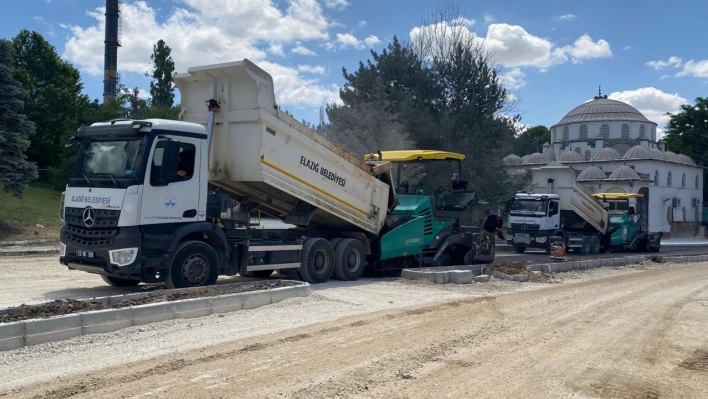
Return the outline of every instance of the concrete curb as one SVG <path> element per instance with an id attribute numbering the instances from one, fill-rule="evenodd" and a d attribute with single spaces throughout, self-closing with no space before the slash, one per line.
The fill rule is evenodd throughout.
<path id="1" fill-rule="evenodd" d="M 45 319 L 36 319 L 0 324 L 0 351 L 6 351 L 47 342 L 59 341 L 83 335 L 112 332 L 128 327 L 175 319 L 191 318 L 246 309 L 252 309 L 281 301 L 291 297 L 308 297 L 312 290 L 308 283 L 299 282 L 296 286 L 281 287 L 266 291 L 249 292 L 149 304 L 120 308 L 77 313 Z M 115 303 L 127 296 L 121 296 L 119 300 L 115 297 L 97 298 L 107 303 Z M 153 293 L 138 293 L 138 297 L 149 296 Z M 158 291 L 161 295 L 167 291 Z"/>
<path id="2" fill-rule="evenodd" d="M 13 248 L 7 249 L 0 248 L 0 256 L 26 256 L 31 255 L 54 254 L 59 254 L 59 246 L 54 248 L 23 248 L 17 249 Z"/>
<path id="3" fill-rule="evenodd" d="M 411 280 L 426 279 L 436 284 L 470 284 L 474 282 L 487 282 L 489 277 L 479 278 L 484 270 L 489 268 L 485 265 L 462 265 L 458 266 L 450 266 L 432 267 L 416 269 L 403 269 L 400 277 Z"/>
<path id="4" fill-rule="evenodd" d="M 14 241 L 4 241 L 0 242 L 0 247 L 9 246 L 21 246 L 34 245 L 43 243 L 54 242 L 59 242 L 59 238 L 55 238 L 57 239 L 38 239 L 34 240 Z"/>
<path id="5" fill-rule="evenodd" d="M 492 275 L 493 277 L 503 279 L 510 280 L 508 281 L 526 282 L 530 279 L 528 274 L 510 275 L 498 271 L 494 271 Z"/>

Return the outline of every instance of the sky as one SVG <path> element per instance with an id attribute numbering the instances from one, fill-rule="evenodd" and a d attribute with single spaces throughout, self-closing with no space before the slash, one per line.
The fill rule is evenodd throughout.
<path id="1" fill-rule="evenodd" d="M 707 96 L 708 82 L 707 3 L 696 0 L 673 2 L 650 0 L 639 2 L 598 0 L 587 2 L 547 1 L 443 2 L 415 0 L 126 0 L 122 2 L 122 46 L 118 51 L 118 68 L 122 83 L 148 94 L 151 47 L 161 38 L 171 47 L 177 73 L 193 66 L 249 59 L 273 76 L 278 104 L 298 118 L 317 124 L 320 105 L 340 101 L 338 91 L 345 83 L 341 68 L 351 72 L 371 57 L 370 50 L 381 52 L 395 36 L 404 41 L 427 27 L 423 21 L 437 9 L 456 4 L 462 15 L 453 28 L 482 40 L 492 50 L 503 81 L 516 103 L 515 113 L 521 114 L 523 126 L 554 125 L 569 111 L 596 96 L 600 85 L 603 95 L 631 104 L 663 128 L 668 120 L 667 112 L 677 113 L 681 104 L 692 104 L 697 96 Z M 38 31 L 54 46 L 60 56 L 80 70 L 86 95 L 103 100 L 104 0 L 5 0 L 0 18 L 0 37 L 10 39 L 24 29 Z"/>

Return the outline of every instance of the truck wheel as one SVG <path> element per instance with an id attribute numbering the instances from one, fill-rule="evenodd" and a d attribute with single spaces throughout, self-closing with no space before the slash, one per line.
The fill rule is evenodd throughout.
<path id="1" fill-rule="evenodd" d="M 214 249 L 207 244 L 199 241 L 188 241 L 180 244 L 174 254 L 172 264 L 169 275 L 166 281 L 166 286 L 171 289 L 176 288 L 181 288 L 206 286 L 215 284 L 218 278 L 219 268 L 219 259 Z"/>
<path id="2" fill-rule="evenodd" d="M 321 238 L 313 238 L 305 241 L 302 252 L 301 265 L 299 269 L 299 273 L 303 281 L 313 284 L 322 283 L 328 281 L 333 272 L 334 266 L 334 251 L 329 241 Z"/>
<path id="3" fill-rule="evenodd" d="M 253 271 L 249 272 L 252 273 L 254 277 L 261 278 L 267 278 L 271 276 L 274 270 L 259 270 L 257 271 Z"/>
<path id="4" fill-rule="evenodd" d="M 345 239 L 340 241 L 335 248 L 334 257 L 334 273 L 338 279 L 345 281 L 354 281 L 359 279 L 364 271 L 365 265 L 364 247 L 359 240 L 353 239 Z"/>
<path id="5" fill-rule="evenodd" d="M 591 236 L 589 242 L 590 240 L 591 252 L 593 254 L 598 254 L 600 251 L 600 240 L 598 236 Z"/>
<path id="6" fill-rule="evenodd" d="M 131 280 L 102 275 L 101 277 L 105 282 L 111 286 L 116 287 L 131 287 L 136 286 L 141 282 L 138 280 Z"/>
<path id="7" fill-rule="evenodd" d="M 524 246 L 514 245 L 513 247 L 515 252 L 518 253 L 524 253 L 526 249 L 526 246 Z"/>
<path id="8" fill-rule="evenodd" d="M 582 246 L 579 248 L 580 254 L 586 255 L 587 254 L 591 254 L 591 247 L 590 237 L 583 237 L 582 242 Z"/>

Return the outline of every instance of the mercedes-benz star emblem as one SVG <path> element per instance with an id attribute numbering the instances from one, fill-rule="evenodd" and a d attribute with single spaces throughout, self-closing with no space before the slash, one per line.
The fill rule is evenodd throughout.
<path id="1" fill-rule="evenodd" d="M 88 227 L 92 227 L 94 225 L 95 221 L 95 211 L 90 207 L 88 207 L 84 210 L 83 215 L 83 220 L 84 224 Z"/>

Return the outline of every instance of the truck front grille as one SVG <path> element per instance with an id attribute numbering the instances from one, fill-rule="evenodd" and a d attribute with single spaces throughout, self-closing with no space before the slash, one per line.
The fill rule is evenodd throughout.
<path id="1" fill-rule="evenodd" d="M 104 210 L 94 209 L 95 219 L 92 226 L 87 226 L 83 219 L 85 208 L 65 208 L 65 215 L 66 227 L 64 235 L 65 242 L 70 243 L 70 242 L 83 247 L 100 247 L 112 245 L 114 237 L 116 236 L 118 229 L 117 225 L 120 215 L 120 211 L 114 210 Z"/>
<path id="2" fill-rule="evenodd" d="M 511 228 L 516 230 L 537 231 L 539 230 L 540 226 L 536 224 L 529 224 L 515 223 L 511 223 Z"/>

